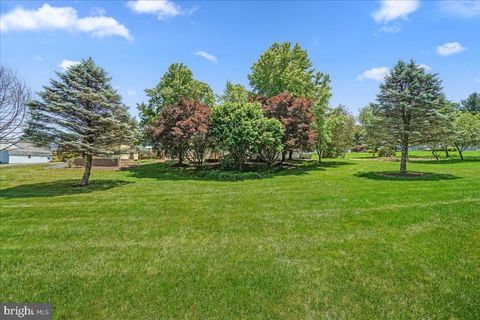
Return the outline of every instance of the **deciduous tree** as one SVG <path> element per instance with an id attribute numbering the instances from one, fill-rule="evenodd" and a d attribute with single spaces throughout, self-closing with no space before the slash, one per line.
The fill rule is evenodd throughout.
<path id="1" fill-rule="evenodd" d="M 264 116 L 260 103 L 256 102 L 231 102 L 215 107 L 213 110 L 211 120 L 211 129 L 212 135 L 220 149 L 226 151 L 233 160 L 233 166 L 235 169 L 242 170 L 249 154 L 251 155 L 259 152 L 260 149 L 268 147 L 275 149 L 278 138 L 278 128 L 281 126 L 276 119 L 267 120 Z M 267 132 L 272 129 L 271 133 Z"/>
<path id="2" fill-rule="evenodd" d="M 122 102 L 121 97 L 111 86 L 109 77 L 105 70 L 95 64 L 93 60 L 90 58 L 69 68 L 63 73 L 57 73 L 59 80 L 51 80 L 49 86 L 45 86 L 43 91 L 39 92 L 40 100 L 29 102 L 31 116 L 25 133 L 26 137 L 38 145 L 52 145 L 63 151 L 81 155 L 85 157 L 85 169 L 80 185 L 88 185 L 92 164 L 93 156 L 111 155 L 115 153 L 115 147 L 124 144 L 130 144 L 135 135 L 135 129 L 127 108 Z"/>
<path id="3" fill-rule="evenodd" d="M 464 112 L 480 113 L 480 93 L 474 92 L 475 93 L 470 94 L 466 100 L 462 100 L 461 103 L 460 110 Z"/>
<path id="4" fill-rule="evenodd" d="M 329 136 L 329 141 L 328 148 L 333 155 L 337 157 L 344 155 L 352 145 L 354 135 L 355 125 L 355 118 L 348 111 L 345 106 L 339 105 L 331 110 L 327 115 L 326 125 L 327 125 Z"/>
<path id="5" fill-rule="evenodd" d="M 480 147 L 480 114 L 476 114 L 469 112 L 462 112 L 457 115 L 455 122 L 455 133 L 453 142 L 459 153 L 462 160 L 464 160 L 463 152 L 469 148 Z"/>
<path id="6" fill-rule="evenodd" d="M 242 85 L 238 84 L 233 84 L 232 82 L 228 81 L 227 81 L 225 89 L 223 94 L 220 98 L 220 104 L 229 103 L 239 103 L 248 102 L 251 95 Z"/>
<path id="7" fill-rule="evenodd" d="M 266 117 L 278 119 L 284 128 L 282 161 L 285 161 L 286 151 L 290 152 L 290 159 L 292 150 L 296 148 L 306 150 L 310 149 L 313 145 L 315 140 L 315 132 L 313 129 L 315 118 L 312 112 L 312 101 L 301 97 L 297 98 L 286 92 L 272 97 L 268 99 L 263 100 L 263 107 Z"/>
<path id="8" fill-rule="evenodd" d="M 0 151 L 9 147 L 18 142 L 22 134 L 22 127 L 27 113 L 26 110 L 26 104 L 30 98 L 30 92 L 25 83 L 18 78 L 13 71 L 1 66 L 0 67 L 0 143 L 1 141 Z"/>
<path id="9" fill-rule="evenodd" d="M 147 127 L 147 131 L 162 147 L 167 153 L 174 157 L 178 157 L 178 164 L 182 166 L 184 158 L 189 157 L 192 162 L 197 166 L 201 166 L 203 162 L 205 152 L 209 145 L 208 128 L 209 130 L 211 109 L 207 106 L 197 101 L 180 98 L 179 102 L 164 108 L 161 113 L 160 117 L 155 121 L 153 125 Z"/>
<path id="10" fill-rule="evenodd" d="M 136 105 L 139 111 L 140 121 L 140 125 L 143 127 L 150 125 L 159 117 L 163 109 L 180 101 L 181 98 L 198 101 L 199 103 L 211 106 L 215 102 L 215 97 L 210 87 L 205 83 L 194 79 L 192 71 L 187 66 L 182 63 L 173 63 L 168 69 L 155 87 L 144 90 L 148 98 L 148 103 L 143 103 Z M 157 150 L 160 146 L 155 145 L 155 141 L 146 135 L 145 139 L 147 143 L 151 143 Z"/>
<path id="11" fill-rule="evenodd" d="M 364 135 L 364 142 L 369 149 L 372 150 L 372 155 L 374 158 L 376 153 L 384 141 L 385 136 L 384 129 L 379 125 L 377 120 L 375 117 L 375 104 L 370 104 L 361 109 L 359 114 L 358 119 L 362 127 Z"/>
<path id="12" fill-rule="evenodd" d="M 269 98 L 282 93 L 288 92 L 295 97 L 303 97 L 313 100 L 313 103 L 325 106 L 331 96 L 328 75 L 315 70 L 306 50 L 303 50 L 297 43 L 292 47 L 289 42 L 280 43 L 276 42 L 262 54 L 257 62 L 252 65 L 252 71 L 248 76 L 251 85 L 254 90 L 254 93 L 259 95 L 263 98 Z"/>

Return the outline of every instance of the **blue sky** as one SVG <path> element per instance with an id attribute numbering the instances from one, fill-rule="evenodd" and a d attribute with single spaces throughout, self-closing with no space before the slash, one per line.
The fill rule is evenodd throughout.
<path id="1" fill-rule="evenodd" d="M 384 74 L 400 59 L 413 59 L 440 75 L 447 98 L 457 102 L 475 91 L 480 91 L 480 1 L 291 1 L 146 1 L 3 1 L 1 3 L 0 63 L 15 70 L 33 90 L 38 91 L 64 66 L 90 56 L 111 75 L 113 84 L 122 95 L 132 114 L 137 115 L 136 104 L 145 100 L 143 89 L 154 86 L 171 63 L 183 62 L 192 69 L 196 78 L 209 84 L 216 93 L 221 93 L 227 80 L 248 86 L 247 76 L 251 66 L 274 41 L 298 42 L 309 54 L 315 68 L 330 75 L 333 94 L 330 105 L 345 104 L 355 115 L 358 109 L 374 100 Z"/>

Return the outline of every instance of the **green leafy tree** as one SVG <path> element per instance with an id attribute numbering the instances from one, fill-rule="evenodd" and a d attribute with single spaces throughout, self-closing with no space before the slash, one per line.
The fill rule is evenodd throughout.
<path id="1" fill-rule="evenodd" d="M 351 146 L 353 141 L 354 136 L 355 124 L 355 118 L 348 111 L 345 106 L 339 105 L 330 111 L 327 116 L 327 123 L 326 123 L 329 136 L 329 140 L 328 149 L 335 157 L 339 157 L 344 155 L 348 150 Z"/>
<path id="2" fill-rule="evenodd" d="M 436 121 L 441 116 L 440 113 L 442 106 L 443 95 L 440 83 L 441 83 L 436 74 L 430 74 L 425 72 L 424 68 L 412 61 L 408 63 L 399 61 L 386 77 L 384 83 L 380 85 L 380 92 L 377 97 L 379 103 L 376 109 L 376 116 L 379 120 L 379 123 L 385 131 L 387 139 L 393 144 L 400 146 L 401 151 L 400 174 L 407 174 L 408 149 L 410 145 L 428 142 L 429 132 L 433 128 L 428 124 Z"/>
<path id="3" fill-rule="evenodd" d="M 281 43 L 276 42 L 262 54 L 257 62 L 253 64 L 248 78 L 255 94 L 259 95 L 263 98 L 269 98 L 285 92 L 288 92 L 295 97 L 303 97 L 313 100 L 314 104 L 326 106 L 331 95 L 329 82 L 330 84 L 329 76 L 314 69 L 312 63 L 308 57 L 308 53 L 297 44 L 292 47 L 288 42 Z"/>
<path id="4" fill-rule="evenodd" d="M 229 103 L 237 103 L 248 102 L 251 95 L 242 85 L 238 84 L 234 84 L 230 81 L 227 81 L 225 89 L 223 94 L 220 98 L 220 104 Z"/>
<path id="5" fill-rule="evenodd" d="M 169 66 L 168 70 L 162 77 L 157 85 L 153 88 L 145 90 L 148 99 L 148 103 L 142 103 L 137 105 L 140 119 L 140 125 L 143 127 L 150 125 L 159 117 L 163 109 L 180 101 L 181 98 L 198 101 L 200 103 L 209 106 L 213 105 L 215 101 L 215 97 L 210 87 L 205 83 L 194 79 L 192 71 L 187 66 L 182 63 L 176 63 Z M 156 149 L 160 149 L 153 138 L 147 135 L 144 140 L 146 144 L 151 143 Z"/>
<path id="6" fill-rule="evenodd" d="M 448 158 L 448 145 L 454 140 L 454 136 L 455 132 L 454 127 L 456 116 L 456 112 L 457 108 L 456 104 L 450 102 L 446 100 L 441 102 L 442 106 L 439 111 L 439 115 L 433 119 L 428 125 L 430 128 L 427 133 L 428 135 L 426 144 L 430 149 L 437 162 L 439 161 L 440 153 L 441 151 L 445 151 Z"/>
<path id="7" fill-rule="evenodd" d="M 40 100 L 31 101 L 28 105 L 30 110 L 30 119 L 25 133 L 26 137 L 38 145 L 53 145 L 63 152 L 81 155 L 85 157 L 85 169 L 80 185 L 84 186 L 88 184 L 91 171 L 93 156 L 111 155 L 115 152 L 114 147 L 124 144 L 129 144 L 133 141 L 135 134 L 134 124 L 129 115 L 127 107 L 122 103 L 121 97 L 111 86 L 110 79 L 104 69 L 97 66 L 91 58 L 69 68 L 63 73 L 57 73 L 59 80 L 51 80 L 49 86 L 45 86 L 43 91 L 39 93 Z"/>
<path id="8" fill-rule="evenodd" d="M 312 112 L 315 118 L 315 121 L 312 126 L 315 133 L 314 143 L 314 147 L 316 152 L 318 156 L 318 161 L 321 162 L 323 158 L 324 153 L 331 141 L 330 136 L 331 135 L 330 128 L 328 124 L 328 120 L 326 116 L 330 110 L 327 106 L 317 105 L 312 106 Z"/>
<path id="9" fill-rule="evenodd" d="M 460 110 L 464 112 L 480 113 L 480 93 L 474 92 L 475 93 L 470 94 L 466 100 L 462 100 L 461 103 Z"/>
<path id="10" fill-rule="evenodd" d="M 458 114 L 455 123 L 455 134 L 453 142 L 459 153 L 462 160 L 464 160 L 463 152 L 469 148 L 480 147 L 480 114 L 476 114 L 469 112 L 463 112 Z"/>
<path id="11" fill-rule="evenodd" d="M 385 134 L 383 128 L 379 125 L 377 120 L 375 117 L 375 104 L 370 104 L 361 109 L 359 114 L 358 119 L 362 127 L 363 133 L 364 142 L 369 149 L 372 150 L 372 156 L 375 157 L 375 155 L 378 150 L 383 143 Z"/>
<path id="12" fill-rule="evenodd" d="M 258 153 L 261 157 L 266 163 L 271 165 L 276 161 L 283 150 L 283 145 L 284 129 L 280 122 L 276 119 L 270 118 L 262 118 L 259 124 L 259 138 L 257 143 Z"/>
<path id="13" fill-rule="evenodd" d="M 255 154 L 261 149 L 267 147 L 277 148 L 275 146 L 279 138 L 276 132 L 272 132 L 271 137 L 267 130 L 277 127 L 276 131 L 280 125 L 276 119 L 269 120 L 265 118 L 260 104 L 257 102 L 231 102 L 215 107 L 212 112 L 211 121 L 211 133 L 220 149 L 227 152 L 229 157 L 233 160 L 233 166 L 235 169 L 242 170 L 249 154 Z M 277 121 L 275 126 L 272 121 Z"/>

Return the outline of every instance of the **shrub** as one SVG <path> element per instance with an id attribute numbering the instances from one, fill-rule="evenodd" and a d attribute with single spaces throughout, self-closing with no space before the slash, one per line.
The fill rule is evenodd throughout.
<path id="1" fill-rule="evenodd" d="M 389 147 L 380 147 L 378 153 L 380 158 L 381 157 L 392 157 L 396 155 L 395 150 Z"/>

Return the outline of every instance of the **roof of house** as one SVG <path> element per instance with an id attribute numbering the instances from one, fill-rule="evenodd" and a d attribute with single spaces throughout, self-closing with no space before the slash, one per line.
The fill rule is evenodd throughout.
<path id="1" fill-rule="evenodd" d="M 31 143 L 24 142 L 20 142 L 12 146 L 7 149 L 8 154 L 12 156 L 33 156 L 48 157 L 52 155 L 51 151 L 45 148 L 40 147 L 36 147 Z"/>

